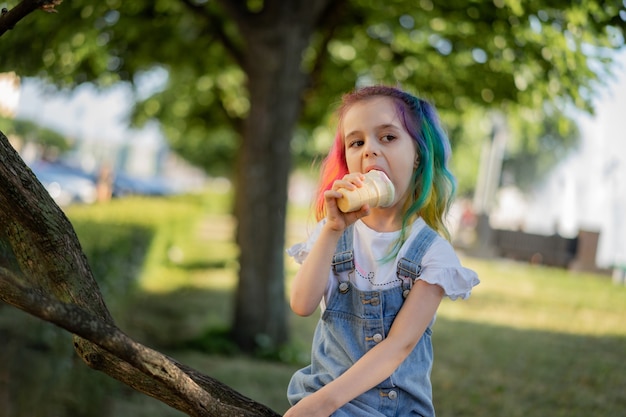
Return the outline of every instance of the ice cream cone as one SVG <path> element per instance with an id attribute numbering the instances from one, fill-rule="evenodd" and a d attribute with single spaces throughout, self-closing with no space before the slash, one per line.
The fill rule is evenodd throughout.
<path id="1" fill-rule="evenodd" d="M 377 170 L 372 170 L 365 174 L 364 185 L 353 190 L 339 189 L 343 196 L 337 200 L 338 208 L 345 213 L 355 211 L 359 209 L 366 204 L 373 208 L 376 207 L 387 207 L 391 205 L 394 199 L 395 193 L 394 187 L 390 179 L 386 176 L 384 172 Z"/>

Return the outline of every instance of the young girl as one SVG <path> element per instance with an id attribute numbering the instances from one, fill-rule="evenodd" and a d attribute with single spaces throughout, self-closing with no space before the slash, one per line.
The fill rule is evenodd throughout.
<path id="1" fill-rule="evenodd" d="M 313 339 L 312 364 L 294 374 L 288 388 L 288 398 L 293 407 L 284 415 L 289 417 L 434 416 L 430 378 L 432 363 L 431 327 L 442 297 L 467 298 L 479 280 L 474 272 L 462 267 L 449 242 L 438 234 L 449 238 L 444 222 L 455 188 L 454 179 L 447 167 L 450 151 L 449 141 L 439 124 L 435 109 L 428 103 L 396 88 L 376 86 L 359 89 L 345 96 L 339 111 L 339 123 L 335 141 L 323 165 L 316 206 L 319 223 L 308 241 L 294 246 L 287 251 L 302 265 L 294 280 L 291 292 L 291 307 L 297 315 L 308 316 L 320 305 L 323 312 Z M 391 206 L 383 208 L 365 205 L 356 211 L 342 214 L 337 205 L 341 187 L 350 190 L 363 186 L 364 174 L 374 169 L 383 171 L 395 186 L 395 197 Z"/>

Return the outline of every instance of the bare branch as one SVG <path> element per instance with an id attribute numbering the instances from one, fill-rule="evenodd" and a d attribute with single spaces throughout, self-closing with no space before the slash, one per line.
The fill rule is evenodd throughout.
<path id="1" fill-rule="evenodd" d="M 3 9 L 0 18 L 0 37 L 9 30 L 13 29 L 16 24 L 25 17 L 37 9 L 41 9 L 48 12 L 56 12 L 55 6 L 59 5 L 63 0 L 23 0 L 10 10 Z"/>
<path id="2" fill-rule="evenodd" d="M 107 323 L 77 306 L 52 299 L 32 289 L 22 286 L 17 278 L 7 269 L 0 267 L 0 300 L 12 305 L 41 319 L 52 323 L 95 344 L 150 377 L 164 385 L 188 406 L 184 411 L 198 417 L 231 415 L 249 416 L 260 415 L 257 410 L 251 411 L 243 409 L 237 404 L 230 404 L 215 398 L 200 386 L 176 363 L 166 356 L 136 342 L 115 326 Z M 254 404 L 254 402 L 242 396 L 237 396 L 247 404 Z M 265 413 L 261 415 L 277 415 Z M 269 408 L 263 411 L 270 412 Z"/>
<path id="3" fill-rule="evenodd" d="M 79 336 L 75 338 L 75 350 L 88 365 L 134 388 L 192 416 L 278 416 L 271 409 L 245 397 L 220 383 L 132 340 L 117 328 L 104 302 L 70 222 L 11 146 L 4 134 L 0 132 L 0 236 L 0 299 L 33 315 L 53 323 Z"/>
<path id="4" fill-rule="evenodd" d="M 184 397 L 192 404 L 198 404 L 198 416 L 210 415 L 207 411 L 211 406 L 211 397 L 201 389 L 185 374 L 178 368 L 174 366 L 162 355 L 135 342 L 117 328 L 104 322 L 75 305 L 59 302 L 20 285 L 10 272 L 0 266 L 0 299 L 43 320 L 48 321 L 70 332 L 93 342 L 104 349 L 129 363 L 144 373 L 179 390 L 180 395 Z"/>

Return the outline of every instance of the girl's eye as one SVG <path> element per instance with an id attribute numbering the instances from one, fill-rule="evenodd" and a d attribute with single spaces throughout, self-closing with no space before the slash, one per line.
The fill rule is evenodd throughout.
<path id="1" fill-rule="evenodd" d="M 396 137 L 394 135 L 388 134 L 389 135 L 384 135 L 381 137 L 381 141 L 385 142 L 389 142 L 393 141 Z"/>
<path id="2" fill-rule="evenodd" d="M 354 140 L 349 143 L 349 147 L 359 147 L 363 145 L 364 143 L 364 141 L 360 140 Z"/>

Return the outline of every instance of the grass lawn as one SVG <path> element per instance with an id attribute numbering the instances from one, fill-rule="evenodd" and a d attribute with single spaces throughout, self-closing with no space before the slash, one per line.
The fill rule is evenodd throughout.
<path id="1" fill-rule="evenodd" d="M 482 280 L 469 301 L 461 302 L 445 301 L 440 310 L 434 338 L 436 359 L 433 375 L 435 401 L 439 416 L 622 416 L 626 407 L 626 325 L 626 288 L 613 286 L 608 277 L 574 273 L 558 269 L 515 263 L 504 260 L 491 261 L 464 259 L 465 265 L 476 270 Z"/>
<path id="2" fill-rule="evenodd" d="M 626 288 L 614 286 L 609 277 L 497 260 L 463 259 L 464 264 L 478 272 L 482 282 L 468 301 L 443 301 L 434 330 L 435 362 L 432 378 L 438 417 L 483 416 L 558 416 L 577 417 L 626 415 Z M 120 263 L 133 273 L 123 279 L 129 283 L 105 284 L 105 298 L 121 328 L 133 337 L 186 363 L 280 412 L 286 411 L 285 390 L 291 374 L 308 360 L 309 346 L 317 317 L 305 318 L 290 316 L 291 342 L 284 350 L 286 362 L 260 360 L 236 354 L 207 353 L 197 347 L 203 346 L 212 351 L 230 351 L 218 332 L 230 322 L 232 293 L 236 280 L 236 247 L 232 241 L 234 222 L 229 214 L 228 195 L 209 194 L 161 199 L 128 199 L 101 206 L 71 208 L 68 213 L 88 254 L 99 252 L 91 231 L 96 227 L 122 231 L 132 227 L 138 253 L 124 249 L 127 260 Z M 183 415 L 154 400 L 125 388 L 120 388 L 112 400 L 112 416 L 165 417 Z M 308 218 L 302 209 L 290 209 L 287 244 L 305 238 Z M 101 266 L 96 259 L 94 271 L 104 275 L 117 262 L 110 259 Z M 296 271 L 296 264 L 286 259 L 287 285 Z M 128 285 L 138 291 L 119 291 Z"/>

